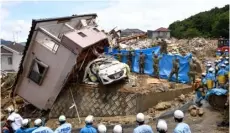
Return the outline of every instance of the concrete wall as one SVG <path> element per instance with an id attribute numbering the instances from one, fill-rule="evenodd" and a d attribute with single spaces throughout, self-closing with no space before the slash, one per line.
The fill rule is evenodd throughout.
<path id="1" fill-rule="evenodd" d="M 21 62 L 22 55 L 21 54 L 13 53 L 13 67 L 12 65 L 13 70 L 18 71 L 20 62 Z"/>
<path id="2" fill-rule="evenodd" d="M 14 57 L 11 55 L 1 55 L 1 70 L 12 70 L 13 68 L 13 64 L 8 64 L 8 58 L 10 57 Z M 13 60 L 13 59 L 12 58 L 12 60 Z"/>
<path id="3" fill-rule="evenodd" d="M 60 45 L 56 53 L 51 52 L 50 50 L 35 41 L 33 41 L 33 43 L 30 48 L 30 51 L 27 52 L 27 58 L 23 65 L 24 66 L 24 70 L 18 84 L 17 83 L 16 93 L 32 104 L 41 109 L 45 109 L 50 108 L 53 103 L 54 102 L 56 97 L 59 93 L 66 77 L 69 72 L 74 64 L 76 59 L 75 55 L 65 48 L 64 46 Z M 37 84 L 28 78 L 27 77 L 29 73 L 31 64 L 33 60 L 33 59 L 37 58 L 47 65 L 49 67 L 41 86 Z"/>
<path id="4" fill-rule="evenodd" d="M 95 86 L 88 87 L 80 85 L 75 85 L 68 88 L 64 88 L 60 94 L 55 102 L 49 115 L 52 118 L 56 118 L 63 114 L 69 117 L 77 117 L 76 111 L 74 107 L 70 108 L 73 104 L 73 100 L 71 96 L 70 89 L 71 88 L 73 93 L 75 102 L 76 102 L 79 113 L 81 117 L 91 114 L 98 117 L 105 116 L 117 116 L 134 115 L 139 112 L 143 112 L 154 106 L 161 101 L 167 101 L 172 100 L 182 94 L 187 94 L 193 90 L 190 88 L 184 88 L 175 90 L 171 90 L 167 92 L 158 93 L 138 94 L 140 93 L 122 92 L 116 90 L 118 86 L 108 87 L 109 88 L 101 87 L 93 87 Z"/>

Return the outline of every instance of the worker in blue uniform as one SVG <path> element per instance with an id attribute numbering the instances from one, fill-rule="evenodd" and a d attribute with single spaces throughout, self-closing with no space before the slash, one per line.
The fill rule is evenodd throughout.
<path id="1" fill-rule="evenodd" d="M 64 115 L 60 115 L 62 116 L 59 116 L 59 122 L 60 126 L 53 132 L 56 133 L 71 133 L 72 127 L 72 125 L 71 124 L 66 122 L 66 117 Z"/>
<path id="2" fill-rule="evenodd" d="M 183 122 L 184 114 L 181 110 L 176 110 L 174 113 L 174 118 L 175 122 L 179 123 L 177 124 L 175 129 L 174 129 L 173 133 L 191 133 L 191 131 L 189 125 Z"/>
<path id="3" fill-rule="evenodd" d="M 22 127 L 16 130 L 15 133 L 31 133 L 36 129 L 38 128 L 36 127 L 34 127 L 30 128 L 29 123 L 29 119 L 23 119 L 22 122 Z"/>
<path id="4" fill-rule="evenodd" d="M 144 121 L 145 121 L 144 114 L 142 113 L 138 113 L 136 117 L 136 121 L 138 125 L 134 130 L 133 133 L 153 133 L 153 131 L 151 127 L 152 126 L 146 125 Z"/>
<path id="5" fill-rule="evenodd" d="M 208 73 L 209 68 L 213 67 L 212 66 L 209 62 L 206 66 L 206 73 Z"/>
<path id="6" fill-rule="evenodd" d="M 210 67 L 212 68 L 209 68 L 208 73 L 206 75 L 207 88 L 210 89 L 211 89 L 215 86 L 215 82 L 216 80 L 214 72 L 214 68 Z"/>
<path id="7" fill-rule="evenodd" d="M 222 54 L 221 50 L 218 49 L 216 52 L 216 57 L 219 58 Z"/>
<path id="8" fill-rule="evenodd" d="M 224 88 L 225 84 L 226 84 L 226 80 L 228 73 L 225 68 L 225 64 L 221 64 L 221 68 L 218 70 L 217 75 L 217 79 L 218 87 L 223 88 Z"/>
<path id="9" fill-rule="evenodd" d="M 91 115 L 90 115 L 86 117 L 85 120 L 86 126 L 80 130 L 80 133 L 97 133 L 97 132 L 96 128 L 93 127 L 94 117 Z"/>
<path id="10" fill-rule="evenodd" d="M 35 127 L 38 127 L 36 129 L 31 132 L 33 133 L 53 133 L 53 131 L 48 127 L 42 125 L 42 120 L 40 119 L 36 119 L 34 123 L 35 125 Z"/>
<path id="11" fill-rule="evenodd" d="M 225 49 L 224 53 L 222 54 L 226 57 L 229 56 L 229 52 L 228 49 Z"/>

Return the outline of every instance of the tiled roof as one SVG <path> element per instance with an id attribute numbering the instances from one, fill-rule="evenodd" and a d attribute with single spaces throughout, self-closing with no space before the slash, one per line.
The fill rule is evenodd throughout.
<path id="1" fill-rule="evenodd" d="M 162 31 L 164 32 L 171 31 L 166 28 L 161 27 L 155 30 L 156 31 Z"/>
<path id="2" fill-rule="evenodd" d="M 13 53 L 7 50 L 1 46 L 1 53 Z"/>
<path id="3" fill-rule="evenodd" d="M 24 50 L 24 46 L 18 43 L 11 43 L 13 44 L 4 45 L 4 46 L 12 49 L 20 53 L 22 53 Z"/>

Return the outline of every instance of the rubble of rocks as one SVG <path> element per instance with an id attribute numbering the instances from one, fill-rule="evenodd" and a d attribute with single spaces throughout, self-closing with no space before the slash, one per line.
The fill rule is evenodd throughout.
<path id="1" fill-rule="evenodd" d="M 199 117 L 203 116 L 204 112 L 203 108 L 200 108 L 195 105 L 191 105 L 189 108 L 189 112 L 192 117 L 201 116 Z"/>

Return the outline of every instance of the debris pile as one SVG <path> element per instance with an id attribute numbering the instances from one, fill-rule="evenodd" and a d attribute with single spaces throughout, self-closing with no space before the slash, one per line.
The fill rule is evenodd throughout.
<path id="1" fill-rule="evenodd" d="M 204 112 L 203 108 L 200 108 L 195 105 L 191 105 L 189 108 L 189 112 L 192 117 L 201 116 L 199 117 L 203 116 Z"/>

